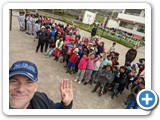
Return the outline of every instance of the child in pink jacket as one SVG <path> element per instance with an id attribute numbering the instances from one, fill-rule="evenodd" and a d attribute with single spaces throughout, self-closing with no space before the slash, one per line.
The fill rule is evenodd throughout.
<path id="1" fill-rule="evenodd" d="M 88 59 L 88 64 L 86 70 L 84 78 L 85 82 L 84 85 L 88 84 L 89 80 L 90 81 L 93 70 L 94 70 L 95 64 L 99 59 L 100 58 L 99 54 L 97 58 L 95 58 L 95 54 L 91 54 L 89 60 Z"/>
<path id="2" fill-rule="evenodd" d="M 81 84 L 83 78 L 88 64 L 89 57 L 87 57 L 87 53 L 84 53 L 81 59 L 80 60 L 79 64 L 78 65 L 78 72 L 75 80 L 73 81 L 80 81 L 77 83 Z"/>

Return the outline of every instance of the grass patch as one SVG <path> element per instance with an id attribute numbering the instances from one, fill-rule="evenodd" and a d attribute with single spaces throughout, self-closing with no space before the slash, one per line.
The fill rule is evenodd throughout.
<path id="1" fill-rule="evenodd" d="M 96 20 L 100 22 L 102 25 L 105 17 L 98 14 L 96 16 Z"/>

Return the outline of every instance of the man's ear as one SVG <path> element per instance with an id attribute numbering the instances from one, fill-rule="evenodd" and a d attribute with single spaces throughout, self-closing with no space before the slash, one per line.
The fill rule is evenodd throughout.
<path id="1" fill-rule="evenodd" d="M 36 84 L 35 91 L 36 92 L 38 88 L 39 82 L 37 80 Z"/>

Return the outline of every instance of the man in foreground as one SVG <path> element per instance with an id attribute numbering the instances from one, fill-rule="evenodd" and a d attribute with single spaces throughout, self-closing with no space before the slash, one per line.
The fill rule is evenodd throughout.
<path id="1" fill-rule="evenodd" d="M 15 62 L 11 67 L 9 71 L 9 105 L 10 109 L 71 109 L 72 107 L 73 102 L 73 98 L 72 81 L 70 81 L 67 79 L 65 79 L 61 82 L 60 87 L 61 98 L 62 98 L 61 102 L 57 103 L 55 103 L 50 99 L 49 99 L 45 93 L 37 92 L 38 84 L 38 70 L 35 64 L 28 61 L 17 61 L 19 62 Z"/>

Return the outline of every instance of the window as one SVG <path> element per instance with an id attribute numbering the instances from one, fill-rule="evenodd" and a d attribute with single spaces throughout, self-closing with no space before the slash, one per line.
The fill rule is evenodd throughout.
<path id="1" fill-rule="evenodd" d="M 145 33 L 145 26 L 139 25 L 138 29 L 137 30 L 138 32 Z"/>
<path id="2" fill-rule="evenodd" d="M 129 29 L 133 30 L 134 26 L 134 24 L 125 22 L 123 21 L 121 21 L 119 26 Z"/>

